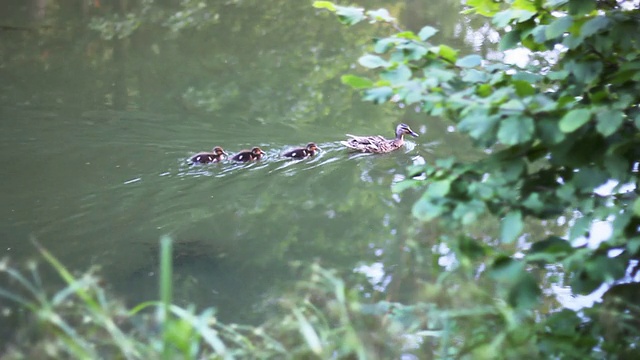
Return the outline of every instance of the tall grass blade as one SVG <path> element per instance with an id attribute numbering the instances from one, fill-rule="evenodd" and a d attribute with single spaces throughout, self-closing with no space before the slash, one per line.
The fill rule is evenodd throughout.
<path id="1" fill-rule="evenodd" d="M 313 327 L 302 313 L 298 308 L 293 308 L 292 311 L 297 320 L 299 324 L 300 331 L 307 343 L 310 349 L 317 355 L 321 355 L 322 351 L 322 345 L 319 337 Z"/>
<path id="2" fill-rule="evenodd" d="M 160 255 L 160 279 L 159 277 L 160 300 L 162 305 L 160 311 L 160 321 L 162 325 L 162 355 L 163 359 L 167 360 L 171 359 L 170 336 L 170 332 L 169 328 L 170 322 L 170 310 L 172 299 L 172 241 L 168 236 L 164 236 L 161 240 Z"/>

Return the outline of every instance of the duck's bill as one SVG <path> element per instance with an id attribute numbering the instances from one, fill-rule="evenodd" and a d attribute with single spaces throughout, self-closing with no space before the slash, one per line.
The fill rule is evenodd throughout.
<path id="1" fill-rule="evenodd" d="M 411 130 L 408 131 L 410 131 L 410 135 L 415 136 L 413 137 L 418 137 L 419 135 L 415 132 Z"/>

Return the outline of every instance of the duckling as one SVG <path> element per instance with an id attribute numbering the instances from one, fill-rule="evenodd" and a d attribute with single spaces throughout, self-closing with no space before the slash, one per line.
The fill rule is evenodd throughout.
<path id="1" fill-rule="evenodd" d="M 282 156 L 291 158 L 296 159 L 302 159 L 308 157 L 314 156 L 320 149 L 315 143 L 309 143 L 303 148 L 297 148 L 289 151 L 283 154 Z"/>
<path id="2" fill-rule="evenodd" d="M 258 147 L 254 147 L 250 150 L 243 150 L 239 152 L 232 157 L 232 160 L 236 161 L 243 162 L 253 161 L 261 159 L 265 152 Z"/>
<path id="3" fill-rule="evenodd" d="M 221 146 L 217 146 L 213 148 L 212 152 L 201 152 L 194 155 L 190 158 L 189 162 L 193 164 L 199 163 L 204 164 L 215 162 L 220 162 L 222 159 L 227 157 L 228 155 Z"/>
<path id="4" fill-rule="evenodd" d="M 395 150 L 404 145 L 404 134 L 408 134 L 418 138 L 418 134 L 413 131 L 407 124 L 401 123 L 396 128 L 396 135 L 395 139 L 387 139 L 379 135 L 375 136 L 356 136 L 348 134 L 346 135 L 350 138 L 346 141 L 341 141 L 341 144 L 351 149 L 367 153 L 387 153 Z"/>

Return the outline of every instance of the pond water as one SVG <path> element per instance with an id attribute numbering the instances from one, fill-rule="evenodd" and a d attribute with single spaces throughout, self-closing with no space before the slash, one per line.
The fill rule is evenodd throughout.
<path id="1" fill-rule="evenodd" d="M 0 256 L 19 262 L 40 257 L 30 240 L 35 239 L 75 271 L 98 265 L 114 292 L 132 302 L 156 298 L 159 237 L 167 234 L 174 240 L 175 296 L 178 303 L 217 307 L 219 316 L 226 321 L 253 321 L 260 318 L 260 304 L 299 277 L 289 264 L 317 262 L 349 273 L 363 264 L 373 264 L 402 244 L 406 228 L 416 225 L 410 214 L 416 194 L 392 195 L 391 184 L 403 179 L 406 166 L 452 155 L 462 158 L 472 156 L 468 145 L 441 120 L 428 118 L 411 108 L 363 103 L 360 94 L 339 83 L 341 75 L 363 71 L 356 62 L 377 32 L 388 33 L 389 29 L 362 24 L 351 29 L 341 25 L 334 17 L 312 8 L 309 1 L 209 1 L 199 8 L 195 1 L 182 8 L 170 1 L 145 2 L 61 1 L 4 1 L 0 19 L 0 159 L 4 173 L 0 180 Z M 439 41 L 463 44 L 458 1 L 359 1 L 366 8 L 387 7 L 405 28 L 417 31 L 426 24 L 441 28 Z M 410 138 L 404 149 L 387 155 L 350 154 L 338 142 L 347 133 L 392 136 L 396 123 L 407 122 L 421 137 Z M 257 145 L 268 153 L 262 161 L 249 164 L 224 163 L 190 167 L 186 161 L 192 153 L 209 150 L 217 144 L 231 153 Z M 281 158 L 282 151 L 314 141 L 323 149 L 315 158 L 295 162 Z"/>

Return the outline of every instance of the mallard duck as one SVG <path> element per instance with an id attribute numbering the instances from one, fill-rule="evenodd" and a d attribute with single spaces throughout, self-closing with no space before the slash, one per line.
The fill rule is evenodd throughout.
<path id="1" fill-rule="evenodd" d="M 243 150 L 234 155 L 232 158 L 235 161 L 245 162 L 250 161 L 259 160 L 266 153 L 258 147 L 254 147 L 250 150 Z"/>
<path id="2" fill-rule="evenodd" d="M 349 139 L 341 142 L 344 146 L 357 151 L 369 153 L 387 153 L 395 150 L 404 145 L 404 134 L 408 134 L 418 138 L 418 134 L 413 131 L 408 125 L 401 123 L 396 128 L 396 135 L 395 139 L 389 140 L 379 135 L 375 136 L 356 136 L 348 134 Z"/>
<path id="3" fill-rule="evenodd" d="M 283 154 L 282 156 L 291 158 L 296 159 L 300 159 L 312 156 L 313 156 L 321 149 L 314 143 L 309 143 L 303 148 L 297 148 L 289 151 Z"/>
<path id="4" fill-rule="evenodd" d="M 193 164 L 199 163 L 203 164 L 221 161 L 223 158 L 227 157 L 227 153 L 219 146 L 213 148 L 212 152 L 201 152 L 192 156 L 189 161 Z"/>

